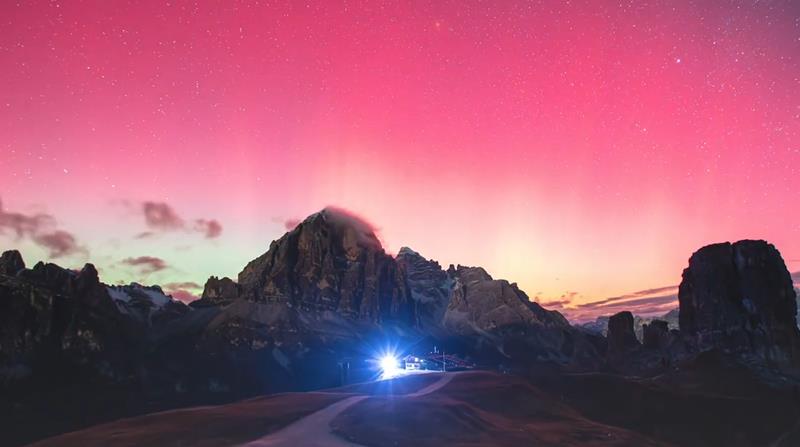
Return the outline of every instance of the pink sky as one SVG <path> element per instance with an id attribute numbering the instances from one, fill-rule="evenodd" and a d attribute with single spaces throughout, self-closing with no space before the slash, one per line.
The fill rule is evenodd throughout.
<path id="1" fill-rule="evenodd" d="M 495 276 L 514 281 L 540 302 L 569 301 L 568 306 L 677 284 L 690 253 L 706 243 L 747 238 L 766 238 L 781 250 L 791 270 L 800 270 L 800 212 L 795 202 L 800 180 L 800 9 L 793 1 L 740 2 L 470 2 L 274 2 L 258 5 L 229 1 L 130 5 L 119 2 L 5 2 L 0 5 L 0 197 L 5 215 L 46 213 L 54 219 L 18 238 L 7 227 L 2 246 L 21 248 L 30 262 L 56 254 L 59 264 L 96 263 L 106 281 L 203 282 L 211 274 L 233 276 L 286 230 L 283 225 L 333 203 L 374 221 L 391 252 L 406 244 L 443 264 L 482 265 Z M 146 202 L 173 214 L 145 220 Z M 142 257 L 160 258 L 162 266 L 132 262 Z"/>

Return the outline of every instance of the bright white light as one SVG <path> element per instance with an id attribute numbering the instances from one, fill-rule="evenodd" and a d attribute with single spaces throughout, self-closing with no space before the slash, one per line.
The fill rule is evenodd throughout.
<path id="1" fill-rule="evenodd" d="M 379 364 L 382 371 L 382 378 L 390 378 L 398 375 L 400 371 L 399 366 L 399 360 L 394 356 L 389 354 L 385 355 L 380 359 Z"/>

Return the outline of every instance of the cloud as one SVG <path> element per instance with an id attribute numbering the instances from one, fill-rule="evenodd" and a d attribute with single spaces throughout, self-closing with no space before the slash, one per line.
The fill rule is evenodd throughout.
<path id="1" fill-rule="evenodd" d="M 605 300 L 596 302 L 581 304 L 574 307 L 581 309 L 602 309 L 604 310 L 620 308 L 622 310 L 641 309 L 645 309 L 650 306 L 657 305 L 672 304 L 676 304 L 678 299 L 677 294 L 669 294 L 663 295 L 633 299 L 622 302 L 617 301 L 610 304 Z"/>
<path id="2" fill-rule="evenodd" d="M 168 294 L 175 299 L 184 303 L 189 303 L 198 299 L 200 297 L 186 290 L 180 289 L 177 290 L 168 291 Z"/>
<path id="3" fill-rule="evenodd" d="M 86 249 L 78 244 L 75 237 L 72 234 L 62 230 L 56 230 L 52 232 L 34 235 L 32 239 L 35 243 L 48 250 L 50 258 L 56 258 L 76 253 L 88 253 Z"/>
<path id="4" fill-rule="evenodd" d="M 637 298 L 626 301 L 615 301 L 610 303 L 602 303 L 606 300 L 591 303 L 587 303 L 574 306 L 566 310 L 567 315 L 570 320 L 576 322 L 590 321 L 604 315 L 611 315 L 623 311 L 629 311 L 635 314 L 643 316 L 653 316 L 662 315 L 674 309 L 678 306 L 678 299 L 677 294 L 665 294 L 649 297 Z"/>
<path id="5" fill-rule="evenodd" d="M 568 299 L 562 299 L 564 300 L 558 299 L 560 300 L 543 301 L 541 302 L 537 301 L 538 304 L 547 309 L 563 309 L 572 302 Z"/>
<path id="6" fill-rule="evenodd" d="M 283 223 L 284 227 L 287 231 L 291 231 L 292 230 L 300 224 L 301 220 L 296 218 L 292 218 L 285 220 Z"/>
<path id="7" fill-rule="evenodd" d="M 143 202 L 142 208 L 147 226 L 156 230 L 167 231 L 180 229 L 184 227 L 184 222 L 168 204 L 161 202 Z"/>
<path id="8" fill-rule="evenodd" d="M 12 231 L 18 238 L 27 237 L 31 237 L 37 234 L 45 228 L 51 227 L 55 225 L 55 220 L 51 215 L 45 214 L 39 214 L 27 215 L 20 213 L 5 211 L 0 200 L 0 232 Z"/>
<path id="9" fill-rule="evenodd" d="M 610 297 L 589 303 L 570 305 L 564 302 L 563 306 L 567 306 L 565 310 L 572 321 L 583 321 L 603 315 L 610 315 L 622 311 L 627 310 L 633 313 L 645 316 L 660 315 L 678 307 L 678 285 L 647 289 L 623 295 Z M 796 284 L 800 283 L 800 271 L 791 273 L 792 280 Z M 558 307 L 559 301 L 554 301 L 554 307 Z M 543 302 L 543 306 L 547 307 Z"/>
<path id="10" fill-rule="evenodd" d="M 168 264 L 161 258 L 149 256 L 141 256 L 137 257 L 130 257 L 121 261 L 122 264 L 140 268 L 141 272 L 146 274 L 164 270 L 169 268 Z"/>
<path id="11" fill-rule="evenodd" d="M 584 307 L 591 306 L 596 307 L 624 301 L 625 302 L 637 298 L 660 293 L 672 291 L 677 292 L 678 285 L 647 289 L 623 295 L 611 297 L 577 306 L 580 307 Z M 678 295 L 674 294 L 672 295 L 676 296 Z"/>
<path id="12" fill-rule="evenodd" d="M 48 251 L 48 257 L 56 258 L 77 253 L 83 253 L 88 254 L 88 249 L 78 244 L 77 240 L 72 233 L 57 228 L 56 220 L 52 215 L 43 213 L 29 214 L 7 211 L 3 207 L 2 201 L 0 199 L 0 234 L 12 233 L 18 239 L 26 238 Z"/>
<path id="13" fill-rule="evenodd" d="M 144 217 L 148 230 L 140 233 L 135 236 L 136 239 L 143 239 L 155 236 L 162 232 L 181 231 L 194 232 L 202 234 L 205 238 L 212 239 L 217 238 L 222 234 L 223 228 L 220 222 L 215 219 L 195 219 L 189 224 L 168 204 L 164 202 L 144 201 L 141 205 L 140 209 Z M 124 203 L 130 206 L 130 202 L 125 201 Z"/>
<path id="14" fill-rule="evenodd" d="M 348 227 L 354 229 L 359 243 L 367 245 L 376 245 L 381 248 L 387 249 L 387 245 L 381 236 L 380 229 L 363 217 L 352 211 L 341 207 L 328 205 L 321 211 L 328 221 L 335 226 L 342 227 Z"/>
<path id="15" fill-rule="evenodd" d="M 581 300 L 571 300 L 575 295 L 566 294 L 561 296 L 561 300 L 570 300 L 574 302 L 562 302 L 560 308 L 571 321 L 579 322 L 593 320 L 600 316 L 613 314 L 626 310 L 639 315 L 648 316 L 661 315 L 677 307 L 678 303 L 678 285 L 672 285 L 641 290 L 622 295 L 609 297 L 591 302 L 585 303 L 573 303 Z M 555 308 L 559 303 L 556 299 Z"/>
<path id="16" fill-rule="evenodd" d="M 342 207 L 332 205 L 328 205 L 319 212 L 313 215 L 323 215 L 332 224 L 340 228 L 347 227 L 354 229 L 356 233 L 359 243 L 370 245 L 379 245 L 388 252 L 388 247 L 380 232 L 380 228 L 376 226 L 357 213 Z M 283 225 L 286 231 L 292 231 L 304 220 L 296 218 L 285 218 L 276 216 L 271 218 L 272 222 Z"/>
<path id="17" fill-rule="evenodd" d="M 164 290 L 175 299 L 187 303 L 199 299 L 198 292 L 204 288 L 196 282 L 173 282 L 162 285 Z"/>
<path id="18" fill-rule="evenodd" d="M 204 234 L 206 238 L 212 239 L 220 236 L 222 232 L 222 228 L 221 224 L 217 221 L 213 219 L 209 220 L 203 219 L 199 219 L 195 221 L 195 230 Z"/>
<path id="19" fill-rule="evenodd" d="M 203 286 L 197 283 L 193 282 L 170 282 L 172 283 L 167 283 L 163 285 L 164 289 L 168 290 L 185 289 L 193 289 L 198 290 L 203 289 Z"/>
<path id="20" fill-rule="evenodd" d="M 542 301 L 541 292 L 537 293 L 533 300 L 535 302 L 539 304 L 543 307 L 549 309 L 564 309 L 568 307 L 575 299 L 582 296 L 577 292 L 569 291 L 564 293 L 557 298 L 553 299 L 545 299 L 545 301 Z"/>

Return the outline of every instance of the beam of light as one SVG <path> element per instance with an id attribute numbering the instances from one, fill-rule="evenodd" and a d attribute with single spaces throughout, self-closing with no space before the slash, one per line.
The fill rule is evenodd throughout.
<path id="1" fill-rule="evenodd" d="M 380 357 L 378 363 L 381 370 L 381 379 L 389 379 L 397 376 L 401 373 L 400 364 L 399 360 L 395 354 L 391 353 L 387 353 Z"/>

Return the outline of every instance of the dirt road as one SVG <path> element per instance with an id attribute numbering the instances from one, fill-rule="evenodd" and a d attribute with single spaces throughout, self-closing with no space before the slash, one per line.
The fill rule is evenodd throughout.
<path id="1" fill-rule="evenodd" d="M 352 405 L 370 397 L 369 395 L 361 395 L 348 398 L 331 405 L 299 420 L 281 430 L 244 445 L 244 447 L 296 447 L 300 446 L 309 447 L 350 447 L 359 445 L 343 439 L 331 432 L 330 424 L 333 419 Z M 444 375 L 437 381 L 415 392 L 397 397 L 417 397 L 432 393 L 447 385 L 453 379 L 455 372 Z"/>

